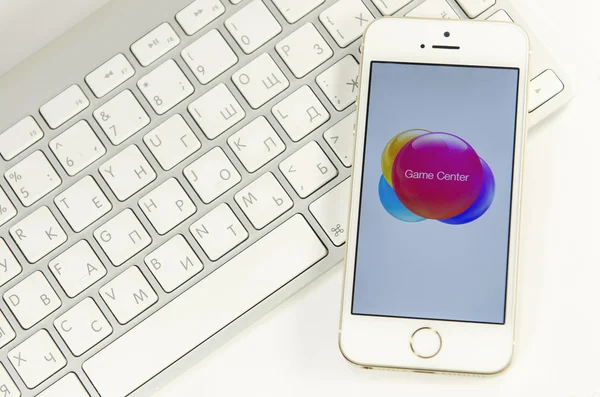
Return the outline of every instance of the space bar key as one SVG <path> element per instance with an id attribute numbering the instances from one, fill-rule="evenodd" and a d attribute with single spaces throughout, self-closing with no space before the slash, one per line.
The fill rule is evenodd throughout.
<path id="1" fill-rule="evenodd" d="M 101 397 L 125 397 L 206 340 L 325 256 L 327 250 L 302 215 L 297 214 L 222 266 L 98 353 L 83 364 L 83 368 Z"/>

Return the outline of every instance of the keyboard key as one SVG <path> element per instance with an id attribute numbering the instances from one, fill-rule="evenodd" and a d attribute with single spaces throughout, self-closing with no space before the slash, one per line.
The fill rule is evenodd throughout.
<path id="1" fill-rule="evenodd" d="M 51 149 L 67 173 L 71 176 L 75 175 L 81 171 L 101 157 L 106 153 L 106 149 L 93 131 L 87 121 L 81 120 L 48 143 Z"/>
<path id="2" fill-rule="evenodd" d="M 156 230 L 158 234 L 163 235 L 168 232 L 191 216 L 196 212 L 196 207 L 179 183 L 175 178 L 170 178 L 143 197 L 138 201 L 138 205 Z"/>
<path id="3" fill-rule="evenodd" d="M 326 109 L 308 86 L 303 86 L 273 107 L 272 112 L 275 117 L 282 126 L 291 139 L 296 142 L 300 140 L 323 124 L 329 120 L 330 116 Z"/>
<path id="4" fill-rule="evenodd" d="M 86 298 L 75 306 L 59 317 L 54 322 L 54 326 L 71 351 L 75 356 L 79 357 L 112 333 L 112 328 L 92 298 Z"/>
<path id="5" fill-rule="evenodd" d="M 16 335 L 12 327 L 2 312 L 0 312 L 0 348 L 5 346 L 13 340 L 15 339 Z M 0 391 L 4 391 L 2 388 L 1 375 L 0 376 Z"/>
<path id="6" fill-rule="evenodd" d="M 89 397 L 89 395 L 80 382 L 75 373 L 69 373 L 61 379 L 45 390 L 41 393 L 36 396 L 38 397 Z"/>
<path id="7" fill-rule="evenodd" d="M 176 14 L 176 19 L 179 24 L 187 35 L 192 35 L 207 25 L 225 12 L 225 8 L 220 0 L 196 0 Z"/>
<path id="8" fill-rule="evenodd" d="M 24 206 L 28 207 L 41 199 L 56 188 L 62 183 L 61 179 L 45 156 L 42 151 L 36 151 L 5 172 L 4 176 L 13 190 Z"/>
<path id="9" fill-rule="evenodd" d="M 53 129 L 55 129 L 78 114 L 89 106 L 89 100 L 78 85 L 72 85 L 45 104 L 40 107 L 40 112 L 48 124 Z"/>
<path id="10" fill-rule="evenodd" d="M 226 86 L 223 84 L 219 84 L 196 100 L 188 106 L 188 110 L 204 134 L 210 139 L 214 139 L 243 119 L 245 116 L 245 112 Z"/>
<path id="11" fill-rule="evenodd" d="M 315 141 L 311 141 L 281 163 L 279 167 L 281 171 L 301 198 L 306 198 L 332 179 L 338 174 L 337 170 L 323 151 Z"/>
<path id="12" fill-rule="evenodd" d="M 207 255 L 212 261 L 216 261 L 247 239 L 249 235 L 247 231 L 226 203 L 222 203 L 190 226 L 190 232 Z"/>
<path id="13" fill-rule="evenodd" d="M 349 215 L 349 209 L 351 186 L 351 179 L 348 178 L 332 189 L 314 202 L 309 207 L 310 211 L 333 243 L 334 245 L 339 246 L 343 245 L 346 241 Z"/>
<path id="14" fill-rule="evenodd" d="M 0 226 L 6 223 L 17 215 L 17 211 L 16 209 L 6 194 L 0 186 Z"/>
<path id="15" fill-rule="evenodd" d="M 65 358 L 47 331 L 43 329 L 39 331 L 22 343 L 8 353 L 8 357 L 12 364 L 27 387 L 33 389 L 61 369 L 66 366 L 67 362 Z"/>
<path id="16" fill-rule="evenodd" d="M 86 240 L 81 240 L 48 263 L 49 268 L 67 295 L 71 298 L 76 296 L 105 276 L 107 274 L 107 270 Z"/>
<path id="17" fill-rule="evenodd" d="M 487 20 L 493 21 L 510 22 L 514 22 L 512 18 L 510 16 L 505 10 L 499 10 L 497 11 L 487 18 Z"/>
<path id="18" fill-rule="evenodd" d="M 33 117 L 27 116 L 4 132 L 0 134 L 0 154 L 4 160 L 9 161 L 41 139 L 44 135 L 43 132 Z"/>
<path id="19" fill-rule="evenodd" d="M 103 299 L 120 324 L 126 324 L 158 301 L 158 297 L 137 266 L 132 266 L 126 270 L 106 285 L 100 289 L 100 294 Z"/>
<path id="20" fill-rule="evenodd" d="M 547 70 L 542 73 L 530 81 L 529 87 L 528 110 L 531 113 L 558 94 L 563 91 L 564 85 L 553 70 Z"/>
<path id="21" fill-rule="evenodd" d="M 183 50 L 181 54 L 184 60 L 199 81 L 203 84 L 208 83 L 226 71 L 238 62 L 238 58 L 229 45 L 224 39 L 217 29 L 210 31 Z"/>
<path id="22" fill-rule="evenodd" d="M 93 113 L 94 117 L 105 133 L 113 145 L 119 145 L 151 122 L 149 117 L 130 90 L 125 90 L 97 109 Z"/>
<path id="23" fill-rule="evenodd" d="M 384 16 L 389 16 L 395 13 L 408 4 L 414 0 L 372 0 L 375 5 Z"/>
<path id="24" fill-rule="evenodd" d="M 120 266 L 152 243 L 152 239 L 131 209 L 125 209 L 94 232 L 94 236 L 105 253 L 109 258 L 114 266 Z"/>
<path id="25" fill-rule="evenodd" d="M 496 3 L 496 0 L 456 0 L 460 6 L 469 17 L 470 18 L 475 18 L 477 17 L 490 8 Z"/>
<path id="26" fill-rule="evenodd" d="M 296 22 L 321 5 L 326 2 L 323 0 L 305 0 L 301 1 L 295 0 L 273 0 L 273 2 L 289 23 L 292 24 Z"/>
<path id="27" fill-rule="evenodd" d="M 151 72 L 138 81 L 137 85 L 157 114 L 162 115 L 189 96 L 193 94 L 194 88 L 174 60 L 169 59 Z"/>
<path id="28" fill-rule="evenodd" d="M 20 264 L 4 240 L 0 236 L 0 286 L 5 284 L 22 272 L 22 268 Z"/>
<path id="29" fill-rule="evenodd" d="M 289 210 L 294 205 L 291 199 L 271 172 L 267 172 L 235 195 L 235 200 L 255 228 L 260 230 Z"/>
<path id="30" fill-rule="evenodd" d="M 406 14 L 407 17 L 432 18 L 445 19 L 459 19 L 459 17 L 446 0 L 427 0 Z"/>
<path id="31" fill-rule="evenodd" d="M 100 98 L 104 96 L 126 81 L 134 75 L 135 71 L 133 67 L 124 55 L 119 53 L 99 67 L 85 77 L 86 82 L 96 97 Z"/>
<path id="32" fill-rule="evenodd" d="M 343 164 L 344 166 L 348 168 L 352 166 L 355 146 L 355 133 L 356 111 L 354 111 L 347 116 L 324 133 L 325 140 L 332 149 Z"/>
<path id="33" fill-rule="evenodd" d="M 248 64 L 233 74 L 232 79 L 245 98 L 253 109 L 257 109 L 274 97 L 289 87 L 289 82 L 285 76 L 273 60 L 270 55 L 265 53 L 254 59 Z"/>
<path id="34" fill-rule="evenodd" d="M 4 392 L 5 396 L 12 397 L 20 397 L 21 393 L 8 373 L 2 363 L 0 363 L 0 391 Z"/>
<path id="35" fill-rule="evenodd" d="M 39 270 L 32 274 L 4 293 L 4 299 L 7 305 L 21 325 L 25 329 L 29 329 L 56 310 L 61 306 L 61 300 L 52 288 L 45 277 Z"/>
<path id="36" fill-rule="evenodd" d="M 176 235 L 145 258 L 145 263 L 154 276 L 166 292 L 171 292 L 203 270 L 203 264 L 182 235 Z"/>
<path id="37" fill-rule="evenodd" d="M 292 279 L 306 270 L 326 255 L 327 251 L 306 221 L 301 215 L 296 215 L 236 256 L 213 273 L 201 281 L 83 364 L 83 369 L 101 396 L 124 397 L 209 338 Z M 148 340 L 169 342 L 153 344 L 149 349 Z M 193 315 L 182 315 L 182 313 L 193 313 Z M 235 293 L 231 292 L 235 285 Z"/>
<path id="38" fill-rule="evenodd" d="M 180 43 L 179 37 L 169 24 L 165 22 L 154 29 L 136 42 L 131 46 L 131 50 L 142 66 L 148 66 Z"/>
<path id="39" fill-rule="evenodd" d="M 321 13 L 319 19 L 340 47 L 346 47 L 360 37 L 370 22 L 374 20 L 373 16 L 370 12 L 360 0 L 340 0 Z"/>
<path id="40" fill-rule="evenodd" d="M 276 49 L 279 54 L 296 78 L 303 77 L 333 56 L 333 52 L 321 35 L 311 23 L 307 23 L 277 44 Z"/>
<path id="41" fill-rule="evenodd" d="M 285 150 L 286 146 L 269 123 L 264 116 L 260 116 L 229 137 L 227 141 L 232 150 L 249 172 L 254 172 L 263 166 Z"/>
<path id="42" fill-rule="evenodd" d="M 100 168 L 100 172 L 103 177 L 115 195 L 120 201 L 124 201 L 136 193 L 155 180 L 156 174 L 137 146 L 131 145 L 105 163 Z"/>
<path id="43" fill-rule="evenodd" d="M 318 85 L 339 112 L 354 103 L 359 89 L 359 67 L 358 63 L 352 55 L 347 55 L 335 64 L 317 76 L 316 80 Z"/>
<path id="44" fill-rule="evenodd" d="M 112 210 L 112 205 L 103 192 L 92 177 L 88 175 L 81 179 L 55 198 L 54 201 L 57 207 L 75 232 L 80 232 Z"/>
<path id="45" fill-rule="evenodd" d="M 241 176 L 220 147 L 215 147 L 197 160 L 184 169 L 184 175 L 205 204 L 210 203 L 236 185 L 241 181 Z"/>
<path id="46" fill-rule="evenodd" d="M 169 170 L 171 169 L 197 151 L 201 148 L 201 143 L 180 114 L 175 114 L 144 136 L 144 142 L 164 170 Z"/>
<path id="47" fill-rule="evenodd" d="M 30 263 L 35 263 L 61 245 L 67 240 L 67 236 L 48 207 L 43 206 L 20 221 L 10 229 L 10 233 L 22 252 Z"/>
<path id="48" fill-rule="evenodd" d="M 282 28 L 268 9 L 261 0 L 254 0 L 225 21 L 225 26 L 246 54 L 250 54 L 281 32 Z"/>

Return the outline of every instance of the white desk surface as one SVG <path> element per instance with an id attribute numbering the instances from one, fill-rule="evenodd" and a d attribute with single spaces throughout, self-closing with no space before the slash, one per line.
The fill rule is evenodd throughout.
<path id="1" fill-rule="evenodd" d="M 526 159 L 517 351 L 513 365 L 504 374 L 490 378 L 479 378 L 361 370 L 347 364 L 336 347 L 342 276 L 341 267 L 337 267 L 158 392 L 154 397 L 221 396 L 395 396 L 415 397 L 428 396 L 493 397 L 497 396 L 600 397 L 600 121 L 600 2 L 592 0 L 513 0 L 521 13 L 570 75 L 576 87 L 576 97 L 564 108 L 530 133 Z M 0 0 L 0 75 L 108 0 Z"/>

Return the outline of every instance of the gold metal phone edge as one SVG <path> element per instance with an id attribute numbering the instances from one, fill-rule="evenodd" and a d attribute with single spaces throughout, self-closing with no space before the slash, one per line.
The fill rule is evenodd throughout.
<path id="1" fill-rule="evenodd" d="M 515 288 L 513 330 L 513 338 L 510 357 L 506 365 L 497 371 L 488 373 L 465 371 L 438 370 L 402 367 L 394 367 L 378 365 L 367 365 L 356 362 L 346 355 L 342 346 L 342 328 L 344 309 L 344 297 L 346 293 L 346 284 L 347 270 L 346 259 L 348 255 L 348 245 L 346 245 L 343 262 L 343 278 L 340 317 L 338 329 L 338 348 L 343 358 L 353 366 L 365 370 L 377 370 L 410 373 L 435 374 L 453 376 L 460 376 L 484 378 L 494 378 L 508 371 L 514 361 L 516 341 L 516 334 L 518 326 L 517 308 L 520 267 L 521 246 L 519 237 L 517 244 L 517 267 L 515 275 Z M 525 105 L 523 109 L 523 131 L 521 139 L 522 151 L 520 170 L 519 202 L 519 236 L 522 216 L 523 176 L 525 172 L 525 161 L 528 131 L 528 123 L 529 113 Z M 360 54 L 359 85 L 362 88 L 362 70 L 364 63 L 364 47 L 369 29 L 376 20 L 391 18 L 407 18 L 403 17 L 386 16 L 371 21 L 364 32 L 361 45 L 363 49 Z M 531 51 L 531 40 L 527 32 L 523 30 L 528 41 L 527 82 L 531 73 L 531 64 L 530 59 Z M 360 91 L 356 99 L 356 115 L 354 124 L 355 128 L 358 124 L 360 101 Z M 353 167 L 350 179 L 350 186 L 354 186 L 355 168 Z M 528 98 L 528 83 L 524 90 L 524 103 L 527 104 Z M 347 216 L 349 222 L 351 211 L 350 205 Z M 434 18 L 412 18 L 418 19 L 439 20 Z M 356 145 L 355 139 L 353 152 L 355 155 Z M 471 21 L 475 22 L 487 22 L 485 21 Z"/>

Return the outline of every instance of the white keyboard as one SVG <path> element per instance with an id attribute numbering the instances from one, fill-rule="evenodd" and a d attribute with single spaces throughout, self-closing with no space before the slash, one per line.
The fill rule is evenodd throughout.
<path id="1" fill-rule="evenodd" d="M 503 20 L 525 25 L 507 0 L 194 0 L 115 0 L 0 79 L 0 396 L 103 397 L 146 396 L 326 270 L 343 259 L 353 145 L 354 101 L 357 94 L 361 36 L 369 22 L 382 15 Z M 567 102 L 572 91 L 561 70 L 532 34 L 533 48 L 528 122 L 532 126 Z"/>

